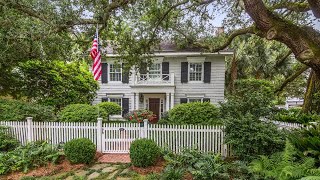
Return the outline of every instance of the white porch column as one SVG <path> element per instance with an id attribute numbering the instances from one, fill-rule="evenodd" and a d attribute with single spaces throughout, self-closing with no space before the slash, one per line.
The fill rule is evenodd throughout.
<path id="1" fill-rule="evenodd" d="M 135 93 L 133 93 L 131 97 L 131 111 L 135 110 Z"/>
<path id="2" fill-rule="evenodd" d="M 170 99 L 169 93 L 166 93 L 166 111 L 169 111 L 169 104 L 170 106 L 169 102 L 170 103 L 169 97 Z"/>
<path id="3" fill-rule="evenodd" d="M 174 106 L 174 93 L 171 93 L 171 104 L 170 108 L 171 110 Z"/>
<path id="4" fill-rule="evenodd" d="M 136 105 L 135 110 L 138 110 L 139 108 L 139 93 L 134 93 L 136 94 L 135 97 L 135 101 Z"/>

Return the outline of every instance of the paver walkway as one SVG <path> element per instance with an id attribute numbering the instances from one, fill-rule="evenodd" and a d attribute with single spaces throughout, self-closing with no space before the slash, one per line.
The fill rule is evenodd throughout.
<path id="1" fill-rule="evenodd" d="M 98 159 L 98 162 L 103 163 L 129 163 L 131 162 L 129 154 L 117 154 L 111 153 L 113 154 L 105 154 Z"/>

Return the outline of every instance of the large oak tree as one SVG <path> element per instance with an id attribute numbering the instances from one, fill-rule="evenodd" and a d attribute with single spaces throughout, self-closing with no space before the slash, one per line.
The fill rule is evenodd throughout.
<path id="1" fill-rule="evenodd" d="M 304 108 L 306 111 L 317 110 L 312 98 L 320 90 L 320 34 L 315 28 L 314 22 L 320 19 L 320 0 L 178 0 L 174 1 L 168 0 L 142 0 L 138 1 L 130 0 L 100 0 L 88 1 L 76 0 L 66 1 L 36 0 L 29 1 L 25 0 L 18 1 L 14 0 L 0 0 L 0 23 L 5 25 L 0 28 L 2 38 L 0 42 L 4 53 L 0 57 L 1 73 L 10 73 L 13 62 L 35 57 L 49 60 L 53 57 L 70 57 L 70 52 L 74 52 L 75 57 L 81 56 L 80 52 L 85 53 L 90 44 L 96 23 L 100 26 L 101 38 L 117 42 L 117 49 L 127 63 L 128 67 L 136 64 L 141 65 L 142 60 L 141 55 L 151 52 L 159 41 L 165 39 L 174 40 L 179 47 L 191 46 L 204 49 L 202 51 L 216 52 L 227 48 L 236 37 L 249 34 L 272 41 L 277 41 L 288 47 L 289 51 L 285 53 L 285 57 L 293 53 L 296 59 L 304 65 L 285 81 L 284 85 L 291 81 L 309 67 L 312 69 L 307 89 Z M 226 34 L 219 36 L 213 36 L 213 27 L 211 23 L 218 14 L 225 14 L 224 26 L 228 30 Z M 4 78 L 2 82 L 8 82 L 9 76 Z M 7 84 L 1 84 L 3 88 Z"/>

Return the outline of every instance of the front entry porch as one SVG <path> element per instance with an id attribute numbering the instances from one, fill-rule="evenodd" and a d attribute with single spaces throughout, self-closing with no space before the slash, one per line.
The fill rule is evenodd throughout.
<path id="1" fill-rule="evenodd" d="M 157 120 L 159 120 L 162 116 L 163 118 L 164 113 L 170 110 L 174 105 L 174 93 L 134 93 L 134 95 L 131 101 L 135 103 L 131 106 L 132 110 L 145 109 L 152 111 L 153 113 L 157 115 Z"/>

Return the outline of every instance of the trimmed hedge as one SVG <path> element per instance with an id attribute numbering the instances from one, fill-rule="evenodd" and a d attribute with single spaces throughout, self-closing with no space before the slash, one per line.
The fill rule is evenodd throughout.
<path id="1" fill-rule="evenodd" d="M 22 101 L 14 100 L 0 99 L 0 121 L 22 121 L 26 120 L 26 117 L 33 117 L 33 121 L 55 121 L 56 119 L 55 115 L 54 114 L 54 108 L 49 106 L 45 106 L 37 104 L 24 102 Z"/>
<path id="2" fill-rule="evenodd" d="M 100 110 L 101 110 L 105 111 L 108 115 L 112 115 L 121 114 L 121 106 L 120 106 L 117 104 L 113 102 L 102 102 L 96 105 L 97 106 L 98 106 Z"/>
<path id="3" fill-rule="evenodd" d="M 65 144 L 64 151 L 67 158 L 71 163 L 84 163 L 88 164 L 94 161 L 94 159 L 96 151 L 96 147 L 94 143 L 89 139 L 85 138 L 78 138 L 80 139 L 75 139 L 71 140 Z"/>
<path id="4" fill-rule="evenodd" d="M 142 138 L 144 139 L 140 139 L 133 141 L 130 147 L 130 155 L 131 161 L 134 166 L 141 167 L 147 167 L 155 164 L 157 159 L 160 157 L 160 149 L 157 145 L 153 140 Z"/>
<path id="5" fill-rule="evenodd" d="M 86 104 L 71 104 L 73 105 L 69 105 L 63 109 L 63 110 L 58 113 L 58 120 L 64 122 L 96 122 L 98 117 L 98 114 L 100 114 L 100 118 L 101 117 L 105 119 L 109 116 L 107 114 L 104 110 L 100 109 L 100 111 L 97 106 L 94 106 Z"/>
<path id="6" fill-rule="evenodd" d="M 172 109 L 169 111 L 168 118 L 164 120 L 166 123 L 173 124 L 220 124 L 222 123 L 219 117 L 220 116 L 219 109 L 214 105 L 208 102 L 194 102 L 190 103 L 187 103 L 176 106 Z M 163 120 L 162 123 L 164 123 Z"/>

